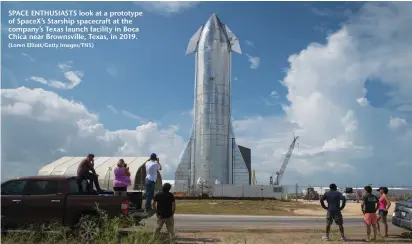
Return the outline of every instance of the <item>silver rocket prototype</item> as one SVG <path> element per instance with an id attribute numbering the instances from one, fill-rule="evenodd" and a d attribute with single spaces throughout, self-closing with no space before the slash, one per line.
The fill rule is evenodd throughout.
<path id="1" fill-rule="evenodd" d="M 231 52 L 241 53 L 240 45 L 237 38 L 229 28 L 220 21 L 216 14 L 212 14 L 205 25 L 201 26 L 189 41 L 186 54 L 195 53 L 195 69 L 194 120 L 190 139 L 180 158 L 175 177 L 177 184 L 182 184 L 197 188 L 200 184 L 204 185 L 223 184 L 236 184 L 245 185 L 249 184 L 249 173 L 241 153 L 235 141 L 231 118 Z"/>

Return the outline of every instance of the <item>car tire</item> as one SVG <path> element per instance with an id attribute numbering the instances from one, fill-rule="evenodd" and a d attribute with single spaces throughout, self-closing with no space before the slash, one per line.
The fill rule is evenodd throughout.
<path id="1" fill-rule="evenodd" d="M 95 240 L 99 234 L 101 225 L 99 217 L 94 215 L 83 215 L 79 220 L 75 227 L 76 231 L 75 231 L 77 236 L 83 241 L 89 242 Z"/>

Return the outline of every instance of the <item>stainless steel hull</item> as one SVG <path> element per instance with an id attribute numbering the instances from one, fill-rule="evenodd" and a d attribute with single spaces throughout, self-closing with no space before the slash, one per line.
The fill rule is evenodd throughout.
<path id="1" fill-rule="evenodd" d="M 211 187 L 216 182 L 223 184 L 235 184 L 235 164 L 245 164 L 241 155 L 236 157 L 239 150 L 234 140 L 231 121 L 231 51 L 241 53 L 238 40 L 228 27 L 222 24 L 214 13 L 203 27 L 202 25 L 189 42 L 187 53 L 195 52 L 195 90 L 193 130 L 188 145 L 182 155 L 176 174 L 176 181 L 182 184 L 188 184 L 196 188 L 204 186 Z"/>

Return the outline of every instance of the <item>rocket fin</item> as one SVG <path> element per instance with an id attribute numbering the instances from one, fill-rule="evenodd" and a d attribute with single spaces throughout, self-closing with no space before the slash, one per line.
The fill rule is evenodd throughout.
<path id="1" fill-rule="evenodd" d="M 190 175 L 191 159 L 192 138 L 193 137 L 191 137 L 188 142 L 185 149 L 181 155 L 179 161 L 178 165 L 176 169 L 175 176 L 176 183 L 187 185 L 189 184 Z"/>
<path id="2" fill-rule="evenodd" d="M 232 31 L 231 31 L 227 25 L 224 25 L 225 27 L 226 32 L 229 39 L 231 45 L 231 49 L 232 51 L 237 53 L 242 54 L 241 47 L 240 49 L 240 44 L 238 39 Z"/>
<path id="3" fill-rule="evenodd" d="M 233 174 L 233 184 L 238 185 L 249 185 L 249 171 L 247 167 L 246 163 L 235 140 L 235 139 L 231 142 L 233 143 L 232 147 L 234 151 L 232 152 L 234 157 L 234 159 L 232 159 L 234 163 Z M 230 121 L 230 128 L 231 138 L 235 138 L 233 130 L 232 121 Z"/>
<path id="4" fill-rule="evenodd" d="M 201 25 L 199 29 L 196 32 L 191 38 L 187 47 L 186 54 L 184 55 L 187 55 L 193 52 L 197 51 L 197 49 L 201 33 L 203 29 L 204 25 Z"/>

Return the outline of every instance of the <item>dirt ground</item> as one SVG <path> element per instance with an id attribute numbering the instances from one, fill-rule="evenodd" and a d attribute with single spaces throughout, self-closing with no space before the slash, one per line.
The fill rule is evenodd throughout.
<path id="1" fill-rule="evenodd" d="M 261 215 L 284 216 L 321 216 L 325 214 L 325 210 L 322 209 L 318 201 L 298 201 L 290 200 L 292 201 L 274 200 L 240 200 L 178 200 L 176 210 L 177 214 L 216 214 L 239 215 Z M 344 216 L 361 216 L 360 203 L 352 202 L 348 202 L 343 212 Z M 393 201 L 389 212 L 390 216 L 393 212 L 395 205 Z"/>
<path id="2" fill-rule="evenodd" d="M 303 244 L 315 244 L 324 243 L 321 239 L 323 235 L 323 230 L 319 229 L 302 229 L 298 230 L 284 229 L 273 229 L 275 230 L 257 231 L 247 231 L 215 232 L 183 233 L 177 233 L 177 243 L 182 244 L 195 244 L 200 243 L 204 244 L 208 243 L 225 244 L 293 244 Z M 377 243 L 412 243 L 411 236 L 399 229 L 390 229 L 390 236 L 387 238 L 378 237 Z M 365 243 L 366 231 L 364 228 L 349 228 L 345 230 L 347 237 L 351 243 Z M 334 229 L 330 236 L 332 241 L 327 243 L 340 243 L 340 235 L 338 231 Z"/>
<path id="3" fill-rule="evenodd" d="M 176 210 L 177 214 L 216 214 L 239 215 L 262 215 L 285 216 L 292 216 L 297 215 L 294 211 L 303 209 L 310 211 L 316 211 L 319 207 L 313 204 L 308 204 L 301 202 L 274 200 L 202 200 L 178 200 L 177 203 Z"/>
<path id="4" fill-rule="evenodd" d="M 322 209 L 319 205 L 319 201 L 299 201 L 302 203 L 306 205 L 319 206 L 315 209 L 312 209 L 303 207 L 298 209 L 294 210 L 294 214 L 302 216 L 315 216 L 324 215 L 326 211 Z M 350 201 L 351 202 L 347 202 L 346 206 L 342 213 L 345 216 L 361 216 L 361 203 L 358 203 Z M 392 202 L 390 208 L 387 215 L 391 216 L 394 210 L 395 204 L 395 202 Z"/>

